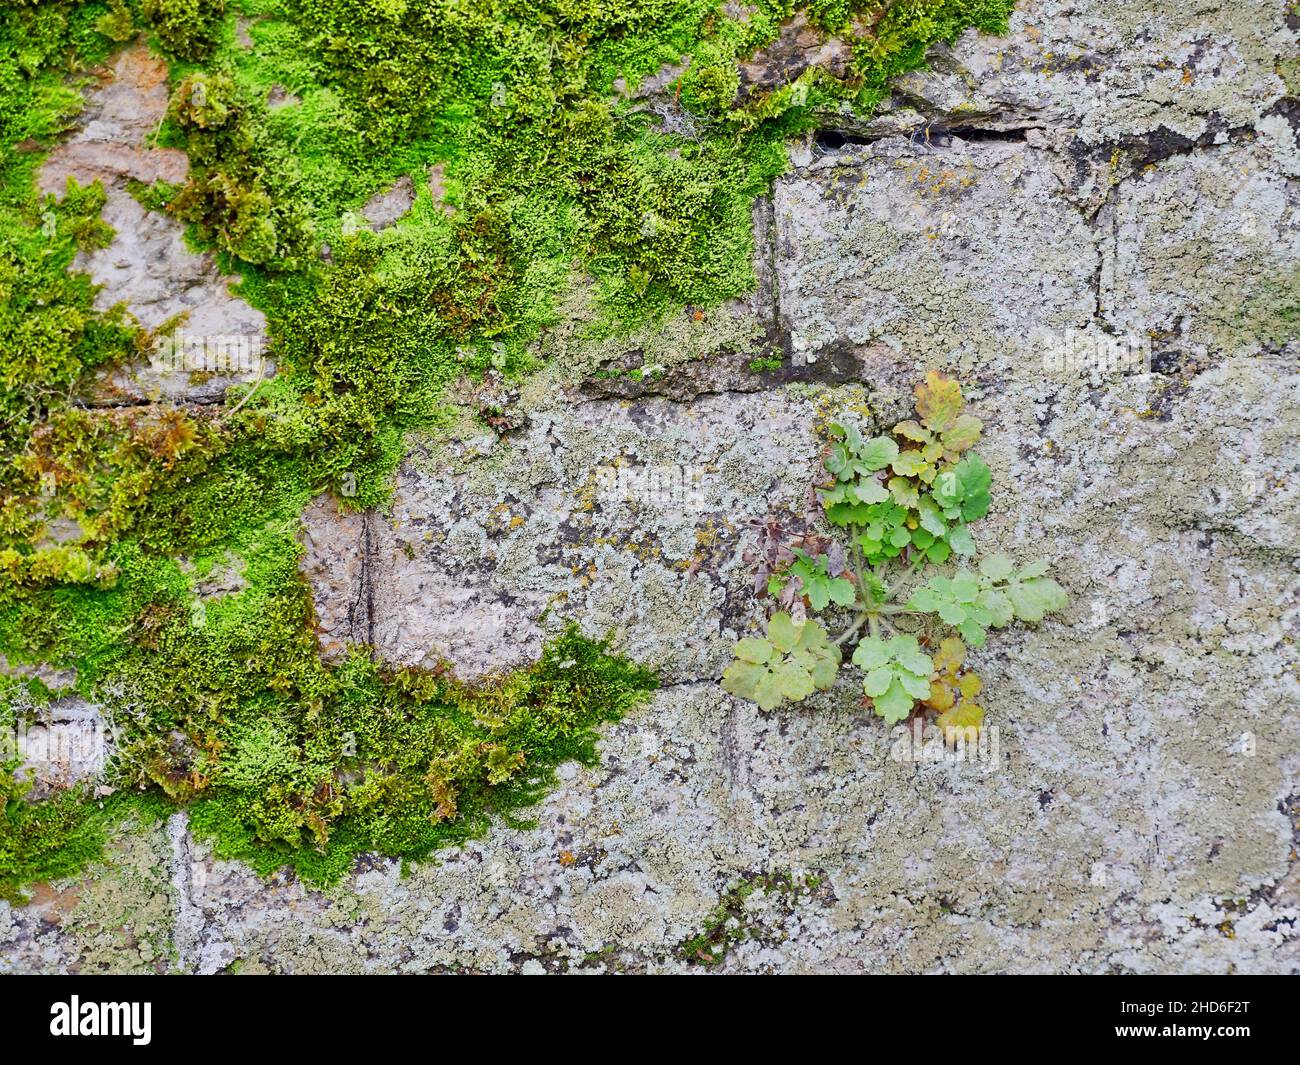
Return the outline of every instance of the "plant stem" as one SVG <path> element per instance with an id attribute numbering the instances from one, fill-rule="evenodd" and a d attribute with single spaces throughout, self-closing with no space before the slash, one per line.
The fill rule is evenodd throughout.
<path id="1" fill-rule="evenodd" d="M 851 626 L 847 629 L 838 637 L 832 642 L 837 646 L 842 644 L 860 629 L 869 619 L 870 615 L 865 612 L 861 612 Z"/>

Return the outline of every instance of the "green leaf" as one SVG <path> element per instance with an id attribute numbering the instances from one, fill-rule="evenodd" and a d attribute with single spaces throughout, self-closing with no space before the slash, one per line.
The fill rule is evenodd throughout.
<path id="1" fill-rule="evenodd" d="M 913 673 L 923 675 L 928 678 L 933 671 L 932 659 L 921 651 L 917 639 L 913 636 L 904 634 L 893 638 L 890 642 L 890 649 L 894 659 L 905 669 Z"/>
<path id="2" fill-rule="evenodd" d="M 858 451 L 858 458 L 868 471 L 874 471 L 885 469 L 900 452 L 897 443 L 888 437 L 880 436 L 867 441 Z"/>
<path id="3" fill-rule="evenodd" d="M 828 584 L 830 600 L 841 606 L 850 606 L 856 601 L 856 593 L 852 582 L 846 578 L 833 578 Z"/>
<path id="4" fill-rule="evenodd" d="M 877 698 L 885 694 L 894 680 L 894 671 L 888 666 L 882 666 L 866 673 L 863 679 L 863 689 L 865 694 L 873 698 Z"/>
<path id="5" fill-rule="evenodd" d="M 882 548 L 882 543 L 877 539 L 862 535 L 857 538 L 857 541 L 862 548 L 868 560 L 873 563 L 878 559 Z"/>
<path id="6" fill-rule="evenodd" d="M 904 688 L 899 680 L 895 678 L 886 692 L 879 697 L 873 699 L 876 712 L 889 724 L 893 724 L 904 719 L 911 711 L 914 701 Z"/>
<path id="7" fill-rule="evenodd" d="M 924 677 L 904 670 L 895 674 L 897 679 L 908 694 L 914 699 L 919 700 L 927 698 L 930 692 L 930 678 L 928 672 Z"/>
<path id="8" fill-rule="evenodd" d="M 824 690 L 832 686 L 837 675 L 841 659 L 838 647 L 831 646 L 834 653 L 818 657 L 811 673 L 815 687 L 820 690 Z"/>
<path id="9" fill-rule="evenodd" d="M 722 687 L 727 691 L 742 698 L 753 699 L 760 683 L 769 672 L 766 666 L 743 661 L 733 661 L 724 672 L 722 679 Z"/>
<path id="10" fill-rule="evenodd" d="M 967 604 L 975 602 L 980 591 L 980 582 L 976 576 L 968 572 L 963 571 L 955 575 L 952 579 L 950 587 L 954 598 L 960 603 Z"/>
<path id="11" fill-rule="evenodd" d="M 843 443 L 838 443 L 832 446 L 824 461 L 825 468 L 840 480 L 850 479 L 853 474 L 853 455 L 849 448 Z"/>
<path id="12" fill-rule="evenodd" d="M 774 614 L 769 624 L 768 638 L 774 647 L 783 652 L 787 652 L 797 645 L 800 635 L 800 626 L 796 626 L 788 613 L 783 611 Z"/>
<path id="13" fill-rule="evenodd" d="M 978 602 L 987 612 L 990 618 L 990 624 L 999 628 L 1003 627 L 1009 623 L 1014 615 L 1014 611 L 1011 601 L 1005 592 L 997 590 L 986 590 L 981 593 Z"/>
<path id="14" fill-rule="evenodd" d="M 872 479 L 860 479 L 849 489 L 847 494 L 852 496 L 859 502 L 865 504 L 873 504 L 883 502 L 890 498 L 890 493 L 878 480 Z"/>
<path id="15" fill-rule="evenodd" d="M 968 557 L 975 555 L 975 545 L 967 525 L 961 524 L 951 529 L 947 535 L 947 541 L 954 553 Z"/>
<path id="16" fill-rule="evenodd" d="M 960 503 L 965 489 L 955 468 L 942 471 L 935 477 L 932 490 L 935 502 L 945 508 L 950 508 Z"/>
<path id="17" fill-rule="evenodd" d="M 1005 554 L 994 554 L 983 559 L 979 566 L 981 574 L 992 581 L 1002 581 L 1010 576 L 1014 568 L 1012 561 Z"/>
<path id="18" fill-rule="evenodd" d="M 1038 622 L 1048 613 L 1061 609 L 1066 605 L 1067 599 L 1063 589 L 1051 578 L 1034 578 L 1027 581 L 1016 581 L 1008 586 L 1007 593 L 1017 618 L 1027 622 Z"/>
<path id="19" fill-rule="evenodd" d="M 943 601 L 938 604 L 937 612 L 940 618 L 949 625 L 958 625 L 965 621 L 967 616 L 966 610 L 961 604 L 951 601 Z"/>
<path id="20" fill-rule="evenodd" d="M 851 451 L 857 452 L 862 444 L 861 434 L 857 426 L 851 423 L 832 423 L 829 427 L 831 434 L 843 440 Z"/>
<path id="21" fill-rule="evenodd" d="M 840 527 L 864 524 L 870 517 L 870 508 L 862 504 L 837 504 L 826 508 L 827 520 Z"/>
<path id="22" fill-rule="evenodd" d="M 922 586 L 914 591 L 908 603 L 909 608 L 929 613 L 938 610 L 939 599 L 933 589 L 926 586 Z"/>
<path id="23" fill-rule="evenodd" d="M 787 663 L 778 669 L 777 676 L 779 680 L 781 692 L 784 698 L 794 701 L 798 701 L 813 693 L 815 687 L 813 679 L 810 673 L 804 669 L 791 663 Z"/>
<path id="24" fill-rule="evenodd" d="M 764 711 L 773 710 L 781 704 L 784 698 L 780 679 L 776 673 L 771 671 L 765 671 L 765 675 L 756 686 L 751 697 Z"/>
<path id="25" fill-rule="evenodd" d="M 739 641 L 735 649 L 735 657 L 746 662 L 762 664 L 770 660 L 772 653 L 772 646 L 767 640 L 756 638 L 747 638 Z"/>
<path id="26" fill-rule="evenodd" d="M 859 641 L 852 657 L 852 662 L 863 670 L 871 670 L 884 665 L 890 661 L 892 657 L 888 648 L 883 640 L 877 637 L 868 636 Z"/>
<path id="27" fill-rule="evenodd" d="M 980 519 L 987 513 L 989 506 L 989 490 L 991 483 L 991 472 L 980 456 L 973 452 L 966 454 L 954 468 L 962 488 L 962 517 L 968 522 Z"/>
<path id="28" fill-rule="evenodd" d="M 895 503 L 901 506 L 912 508 L 916 506 L 919 500 L 919 494 L 915 485 L 910 481 L 902 477 L 896 476 L 890 478 L 887 483 L 887 487 Z"/>
<path id="29" fill-rule="evenodd" d="M 865 584 L 865 598 L 868 603 L 877 605 L 885 602 L 889 595 L 889 590 L 881 578 L 873 572 L 869 571 L 864 574 Z"/>
<path id="30" fill-rule="evenodd" d="M 918 516 L 921 527 L 937 537 L 943 537 L 948 527 L 934 499 L 927 495 L 921 498 L 917 508 Z"/>

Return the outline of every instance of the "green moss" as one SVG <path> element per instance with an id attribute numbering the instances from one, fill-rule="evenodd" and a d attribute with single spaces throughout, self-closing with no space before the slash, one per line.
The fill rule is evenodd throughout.
<path id="1" fill-rule="evenodd" d="M 77 788 L 40 803 L 24 801 L 25 786 L 14 781 L 17 759 L 0 765 L 4 831 L 0 833 L 0 897 L 16 898 L 23 883 L 67 876 L 101 853 L 108 824 L 133 806 L 137 789 L 191 806 L 191 825 L 221 856 L 242 858 L 264 874 L 288 864 L 314 884 L 335 881 L 350 869 L 357 852 L 373 851 L 413 860 L 486 831 L 492 819 L 533 805 L 554 782 L 554 768 L 564 761 L 594 761 L 597 724 L 617 720 L 655 686 L 654 677 L 571 628 L 549 643 L 535 666 L 469 689 L 442 670 L 388 669 L 357 653 L 337 667 L 321 663 L 309 629 L 305 594 L 288 577 L 255 572 L 251 590 L 197 612 L 179 597 L 155 599 L 138 614 L 127 641 L 105 641 L 85 658 L 89 668 L 116 678 L 118 687 L 101 702 L 118 744 L 111 780 L 126 793 L 101 804 Z M 250 571 L 277 567 L 271 554 L 250 561 Z M 168 808 L 155 799 L 154 815 Z"/>
<path id="2" fill-rule="evenodd" d="M 164 50 L 179 58 L 187 60 L 200 60 L 210 55 L 216 43 L 220 22 L 225 9 L 225 0 L 141 0 L 140 11 L 145 23 L 155 31 Z M 112 14 L 113 24 L 99 27 L 106 31 L 114 29 L 124 34 L 124 5 L 119 5 Z"/>
<path id="3" fill-rule="evenodd" d="M 46 801 L 33 803 L 24 800 L 25 786 L 13 782 L 14 761 L 0 766 L 0 798 L 6 800 L 0 823 L 0 898 L 16 904 L 23 901 L 21 889 L 24 884 L 54 880 L 75 873 L 101 854 L 106 837 L 104 819 L 92 813 L 87 796 L 81 790 L 69 790 Z"/>
<path id="4" fill-rule="evenodd" d="M 854 39 L 855 69 L 841 79 L 810 71 L 793 84 L 741 97 L 737 61 L 773 40 L 796 6 L 786 0 L 761 0 L 745 22 L 722 15 L 712 0 L 622 0 L 600 5 L 509 0 L 247 0 L 226 5 L 210 0 L 35 0 L 0 11 L 0 432 L 9 461 L 0 472 L 0 651 L 12 660 L 76 667 L 79 693 L 102 704 L 122 728 L 118 784 L 191 806 L 194 827 L 264 871 L 287 862 L 315 880 L 335 879 L 364 848 L 414 859 L 484 829 L 491 816 L 535 801 L 560 760 L 593 757 L 594 726 L 627 710 L 653 678 L 570 631 L 532 668 L 472 691 L 443 675 L 391 670 L 360 649 L 339 666 L 322 663 L 293 533 L 304 504 L 324 490 L 355 509 L 383 503 L 407 433 L 450 421 L 446 384 L 493 369 L 518 378 L 537 367 L 540 340 L 562 319 L 576 273 L 590 277 L 600 316 L 589 332 L 608 337 L 669 320 L 685 306 L 709 308 L 753 288 L 751 205 L 785 166 L 784 139 L 815 124 L 820 108 L 872 108 L 892 76 L 922 63 L 925 48 L 970 26 L 999 30 L 1011 6 L 1004 0 L 820 0 L 808 9 L 818 26 Z M 35 168 L 78 110 L 85 71 L 142 28 L 172 61 L 173 102 L 156 142 L 185 149 L 192 164 L 184 186 L 132 187 L 136 199 L 189 225 L 189 238 L 244 278 L 239 293 L 267 314 L 276 375 L 251 393 L 235 388 L 225 408 L 93 408 L 83 402 L 98 371 L 139 358 L 153 341 L 120 310 L 95 311 L 93 285 L 69 268 L 78 249 L 104 246 L 103 190 L 71 188 L 59 202 L 36 195 Z M 95 850 L 111 807 L 72 793 L 42 805 L 11 794 L 4 884 L 70 871 Z M 359 216 L 368 199 L 405 175 L 418 191 L 410 213 L 378 233 Z M 200 571 L 227 557 L 244 562 L 245 590 L 203 603 L 182 557 Z M 636 97 L 638 83 L 686 56 L 692 62 L 657 100 Z M 268 103 L 275 86 L 294 95 L 283 107 Z M 252 48 L 234 31 L 244 15 Z"/>

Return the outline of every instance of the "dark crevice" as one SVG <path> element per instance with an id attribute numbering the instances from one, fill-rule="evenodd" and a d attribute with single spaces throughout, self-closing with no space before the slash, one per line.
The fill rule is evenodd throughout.
<path id="1" fill-rule="evenodd" d="M 902 137 L 919 146 L 944 147 L 958 141 L 969 143 L 993 142 L 1010 143 L 1024 143 L 1030 131 L 1047 128 L 1040 125 L 1026 125 L 1004 128 L 974 125 L 951 125 L 936 121 L 918 125 L 907 131 L 884 131 L 877 133 L 862 133 L 833 128 L 818 129 L 813 135 L 813 146 L 819 153 L 831 153 L 857 146 L 865 146 L 890 138 Z"/>
<path id="2" fill-rule="evenodd" d="M 374 510 L 367 510 L 361 514 L 361 533 L 359 545 L 360 567 L 356 596 L 348 609 L 348 621 L 351 639 L 354 643 L 362 644 L 371 649 L 372 657 L 374 653 L 375 624 L 373 567 L 375 552 L 373 521 Z"/>
<path id="3" fill-rule="evenodd" d="M 126 396 L 110 398 L 92 398 L 83 405 L 91 409 L 102 410 L 157 408 L 206 408 L 221 405 L 226 400 L 224 395 L 195 397 L 181 401 L 163 402 L 154 399 Z"/>
<path id="4" fill-rule="evenodd" d="M 1290 96 L 1284 96 L 1265 112 L 1263 117 L 1279 116 L 1288 122 L 1298 139 L 1300 139 L 1300 99 Z"/>
<path id="5" fill-rule="evenodd" d="M 647 379 L 621 375 L 588 379 L 582 382 L 571 401 L 665 399 L 676 402 L 691 402 L 707 396 L 756 393 L 795 383 L 835 386 L 860 381 L 862 373 L 862 364 L 858 347 L 842 340 L 822 349 L 815 361 L 797 360 L 785 354 L 780 365 L 771 369 L 752 369 L 753 353 L 725 352 L 709 360 L 700 360 L 669 369 L 664 375 Z"/>
<path id="6" fill-rule="evenodd" d="M 950 139 L 957 139 L 967 142 L 986 142 L 1025 143 L 1030 131 L 1045 128 L 1041 126 L 1023 126 L 1005 129 L 974 126 L 955 126 L 951 127 L 929 127 L 931 138 L 937 133 Z M 927 130 L 923 127 L 920 132 L 922 137 Z"/>
<path id="7" fill-rule="evenodd" d="M 855 134 L 833 129 L 818 129 L 813 136 L 814 147 L 823 151 L 838 151 L 850 145 L 867 145 L 880 138 Z"/>

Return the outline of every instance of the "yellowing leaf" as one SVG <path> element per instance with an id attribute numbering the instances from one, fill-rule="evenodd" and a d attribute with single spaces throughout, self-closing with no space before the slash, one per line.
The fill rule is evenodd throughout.
<path id="1" fill-rule="evenodd" d="M 934 370 L 927 374 L 924 384 L 916 386 L 916 409 L 924 425 L 934 432 L 941 433 L 953 426 L 964 405 L 964 401 L 959 383 Z"/>
<path id="2" fill-rule="evenodd" d="M 964 644 L 959 638 L 950 636 L 941 641 L 938 651 L 934 657 L 934 665 L 937 672 L 944 673 L 955 673 L 965 659 L 966 649 Z"/>
<path id="3" fill-rule="evenodd" d="M 893 429 L 894 433 L 909 440 L 925 443 L 930 441 L 931 435 L 927 430 L 915 421 L 907 420 L 897 424 Z"/>
<path id="4" fill-rule="evenodd" d="M 920 452 L 915 450 L 907 450 L 902 452 L 892 461 L 891 466 L 894 473 L 903 476 L 917 476 L 927 469 L 928 464 Z"/>
<path id="5" fill-rule="evenodd" d="M 782 652 L 787 652 L 793 649 L 798 643 L 802 626 L 796 625 L 789 614 L 783 611 L 773 615 L 769 624 L 768 639 L 775 648 Z"/>
<path id="6" fill-rule="evenodd" d="M 928 705 L 937 711 L 943 712 L 952 708 L 955 704 L 955 698 L 951 688 L 935 680 L 930 687 L 930 694 L 927 700 Z"/>
<path id="7" fill-rule="evenodd" d="M 952 426 L 942 434 L 942 442 L 944 451 L 953 456 L 968 449 L 978 442 L 982 429 L 982 423 L 980 419 L 968 414 L 963 414 L 956 418 Z"/>
<path id="8" fill-rule="evenodd" d="M 982 726 L 984 714 L 982 707 L 969 703 L 963 703 L 938 716 L 936 723 L 942 731 L 946 742 L 954 746 L 961 730 L 972 728 L 979 730 Z"/>

